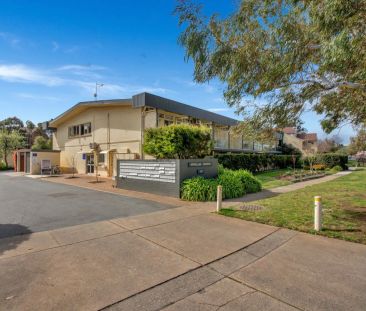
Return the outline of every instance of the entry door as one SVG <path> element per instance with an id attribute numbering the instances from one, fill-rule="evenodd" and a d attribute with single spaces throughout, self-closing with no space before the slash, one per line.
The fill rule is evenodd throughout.
<path id="1" fill-rule="evenodd" d="M 28 151 L 26 154 L 26 171 L 24 172 L 29 173 L 30 173 L 30 154 Z"/>
<path id="2" fill-rule="evenodd" d="M 87 168 L 86 166 L 87 172 L 89 174 L 93 174 L 94 172 L 94 154 L 87 154 L 86 159 L 86 164 Z"/>

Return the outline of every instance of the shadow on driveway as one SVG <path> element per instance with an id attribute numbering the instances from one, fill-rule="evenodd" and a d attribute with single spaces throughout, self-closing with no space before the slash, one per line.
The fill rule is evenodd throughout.
<path id="1" fill-rule="evenodd" d="M 29 239 L 29 234 L 33 232 L 27 228 L 29 227 L 17 224 L 0 224 L 0 255 L 4 252 L 15 248 L 20 244 L 25 241 Z M 3 239 L 5 238 L 14 237 L 12 236 L 17 236 L 16 238 L 10 239 Z"/>

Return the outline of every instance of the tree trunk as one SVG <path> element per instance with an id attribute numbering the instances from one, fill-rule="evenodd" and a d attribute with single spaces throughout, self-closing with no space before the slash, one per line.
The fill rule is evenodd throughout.
<path id="1" fill-rule="evenodd" d="M 5 151 L 3 154 L 3 159 L 7 169 L 8 166 L 7 155 Z"/>

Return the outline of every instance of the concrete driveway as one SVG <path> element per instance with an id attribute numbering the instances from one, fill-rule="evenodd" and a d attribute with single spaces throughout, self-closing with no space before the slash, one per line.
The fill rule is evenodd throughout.
<path id="1" fill-rule="evenodd" d="M 114 218 L 131 216 L 141 214 L 148 213 L 175 207 L 170 205 L 158 203 L 141 199 L 128 197 L 90 190 L 71 186 L 18 176 L 14 177 L 2 172 L 0 175 L 0 238 L 26 233 L 48 230 Z"/>

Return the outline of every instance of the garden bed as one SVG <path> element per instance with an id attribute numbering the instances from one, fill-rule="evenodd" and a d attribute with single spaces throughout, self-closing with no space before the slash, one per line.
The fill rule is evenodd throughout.
<path id="1" fill-rule="evenodd" d="M 285 174 L 281 176 L 280 177 L 281 180 L 285 180 L 294 183 L 315 179 L 323 177 L 327 175 L 326 173 L 313 172 L 309 171 L 311 172 L 299 173 L 294 172 L 293 174 L 287 175 Z"/>

